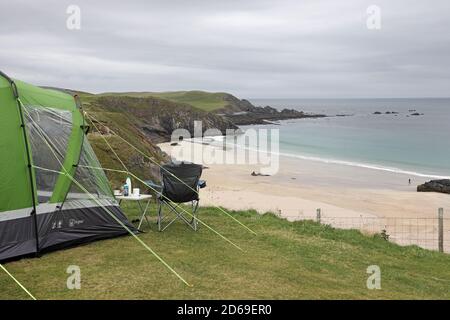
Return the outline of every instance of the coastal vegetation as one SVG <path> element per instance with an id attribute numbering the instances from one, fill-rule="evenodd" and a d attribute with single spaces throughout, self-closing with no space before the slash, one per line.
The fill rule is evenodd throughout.
<path id="1" fill-rule="evenodd" d="M 153 219 L 151 228 L 144 227 L 147 232 L 138 236 L 155 251 L 194 287 L 188 287 L 178 279 L 132 237 L 124 237 L 96 242 L 80 247 L 49 253 L 40 258 L 18 260 L 4 266 L 39 299 L 376 299 L 449 299 L 450 256 L 412 246 L 402 247 L 385 240 L 380 236 L 365 235 L 355 230 L 340 230 L 310 221 L 289 222 L 269 213 L 261 215 L 253 211 L 232 212 L 234 216 L 254 230 L 257 236 L 250 234 L 215 208 L 203 207 L 200 212 L 200 219 L 240 246 L 245 251 L 239 251 L 202 225 L 198 232 L 193 232 L 181 223 L 176 223 L 164 232 L 157 232 Z M 27 295 L 4 273 L 0 273 L 0 299 L 28 299 Z M 69 265 L 78 265 L 81 270 L 81 290 L 68 290 L 66 284 L 68 276 L 66 272 Z M 368 290 L 367 279 L 372 275 L 366 271 L 372 265 L 379 266 L 381 271 L 381 289 Z M 124 205 L 124 209 L 131 220 L 138 218 L 137 206 L 133 203 Z M 155 207 L 150 208 L 154 220 Z"/>
<path id="2" fill-rule="evenodd" d="M 355 230 L 341 230 L 309 221 L 290 222 L 270 213 L 262 215 L 252 210 L 234 211 L 233 215 L 258 234 L 252 235 L 228 218 L 217 208 L 203 206 L 200 210 L 200 219 L 240 246 L 244 251 L 237 250 L 204 226 L 194 233 L 179 222 L 164 232 L 157 232 L 154 222 L 156 209 L 153 204 L 150 208 L 152 222 L 139 237 L 155 251 L 194 287 L 187 287 L 172 274 L 152 255 L 130 236 L 101 241 L 70 249 L 49 253 L 37 259 L 24 259 L 6 264 L 7 269 L 39 299 L 276 299 L 449 299 L 450 256 L 413 246 L 401 247 L 389 241 L 389 234 L 385 231 L 378 235 L 367 235 Z M 234 128 L 235 123 L 222 114 L 234 114 L 245 105 L 252 111 L 264 109 L 267 114 L 274 113 L 270 107 L 257 109 L 244 100 L 232 105 L 229 111 L 218 108 L 215 112 L 207 111 L 183 101 L 176 101 L 144 94 L 99 94 L 79 93 L 90 129 L 89 139 L 103 167 L 110 169 L 123 169 L 120 162 L 105 142 L 105 138 L 130 171 L 144 179 L 158 179 L 158 164 L 169 159 L 155 144 L 168 140 L 171 130 L 178 128 L 192 129 L 193 120 L 202 120 L 207 127 Z M 28 299 L 27 295 L 4 273 L 0 275 L 0 299 Z M 77 265 L 81 268 L 82 281 L 80 290 L 67 290 L 67 268 L 71 265 Z M 368 290 L 367 286 L 368 266 L 380 266 L 381 274 L 381 289 Z M 137 206 L 125 202 L 122 208 L 132 222 L 139 217 Z M 125 180 L 123 174 L 106 171 L 112 185 L 117 188 Z M 130 141 L 154 161 L 149 160 L 123 141 L 116 133 Z"/>
<path id="3" fill-rule="evenodd" d="M 201 91 L 187 91 L 155 93 L 151 92 L 137 92 L 93 94 L 84 92 L 71 91 L 79 96 L 83 109 L 87 114 L 86 118 L 88 122 L 93 121 L 95 125 L 91 125 L 88 137 L 101 163 L 105 168 L 116 169 L 123 169 L 122 165 L 115 155 L 111 153 L 104 141 L 105 136 L 118 155 L 124 162 L 128 169 L 144 179 L 158 180 L 158 167 L 154 164 L 168 160 L 167 156 L 158 148 L 156 144 L 169 141 L 173 131 L 177 129 L 187 129 L 194 137 L 194 121 L 201 121 L 203 132 L 208 129 L 214 128 L 224 133 L 228 129 L 237 129 L 237 125 L 262 123 L 284 119 L 315 117 L 321 117 L 325 115 L 311 115 L 298 111 L 285 109 L 280 111 L 270 107 L 256 107 L 246 100 L 238 98 L 228 93 L 212 93 Z M 114 187 L 118 187 L 123 181 L 123 175 L 113 172 L 106 172 Z M 153 162 L 125 144 L 115 133 L 130 141 L 147 155 L 153 158 Z"/>
<path id="4" fill-rule="evenodd" d="M 225 108 L 228 104 L 227 98 L 229 94 L 221 92 L 210 92 L 195 90 L 190 91 L 180 91 L 158 92 L 134 92 L 112 93 L 105 93 L 99 95 L 112 96 L 110 95 L 119 96 L 125 96 L 139 98 L 146 98 L 151 97 L 166 100 L 177 103 L 188 104 L 198 109 L 205 111 L 213 111 Z"/>

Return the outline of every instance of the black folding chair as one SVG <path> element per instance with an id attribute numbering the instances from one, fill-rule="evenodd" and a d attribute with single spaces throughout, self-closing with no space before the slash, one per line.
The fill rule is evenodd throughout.
<path id="1" fill-rule="evenodd" d="M 194 230 L 196 231 L 198 226 L 197 217 L 197 211 L 199 203 L 199 197 L 198 192 L 200 188 L 206 186 L 206 183 L 200 179 L 202 172 L 202 166 L 196 164 L 182 162 L 178 164 L 173 163 L 162 166 L 160 171 L 162 184 L 160 193 L 157 196 L 159 206 L 158 211 L 158 230 L 163 231 L 178 219 L 183 221 Z M 175 216 L 175 217 L 163 226 L 163 221 L 168 217 L 163 215 L 162 205 L 166 205 Z M 187 203 L 188 201 L 191 205 L 190 210 L 190 217 L 176 207 L 178 204 Z"/>

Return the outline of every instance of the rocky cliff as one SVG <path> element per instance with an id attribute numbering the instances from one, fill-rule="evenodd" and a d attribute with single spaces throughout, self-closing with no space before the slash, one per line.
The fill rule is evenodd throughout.
<path id="1" fill-rule="evenodd" d="M 310 114 L 292 109 L 283 109 L 280 111 L 272 107 L 268 106 L 263 107 L 255 106 L 246 99 L 239 99 L 232 95 L 228 94 L 224 94 L 223 99 L 226 103 L 225 107 L 215 110 L 214 112 L 222 116 L 237 125 L 266 124 L 274 121 L 292 119 L 325 117 L 327 115 L 317 114 Z"/>
<path id="2" fill-rule="evenodd" d="M 418 186 L 417 189 L 418 192 L 434 192 L 445 193 L 450 194 L 450 179 L 443 179 L 439 180 L 432 180 L 423 184 Z"/>
<path id="3" fill-rule="evenodd" d="M 202 121 L 202 132 L 208 129 L 217 129 L 223 134 L 229 129 L 239 129 L 236 125 L 255 124 L 262 124 L 271 121 L 287 119 L 311 117 L 320 117 L 325 115 L 310 115 L 299 111 L 287 109 L 280 111 L 270 107 L 256 107 L 246 100 L 237 98 L 227 93 L 211 93 L 199 91 L 187 91 L 185 92 L 170 92 L 162 93 L 140 92 L 93 94 L 82 92 L 75 92 L 80 98 L 84 110 L 95 118 L 94 123 L 91 127 L 89 138 L 103 167 L 124 170 L 122 164 L 104 141 L 105 137 L 129 170 L 144 178 L 157 179 L 159 169 L 156 163 L 166 162 L 169 158 L 157 147 L 157 143 L 169 141 L 173 131 L 177 129 L 187 129 L 194 137 L 194 121 Z M 108 171 L 107 173 L 114 186 L 120 185 L 124 181 L 123 174 Z M 117 133 L 151 157 L 151 161 L 113 134 Z"/>
<path id="4" fill-rule="evenodd" d="M 167 100 L 151 97 L 140 98 L 138 97 L 116 96 L 102 96 L 95 100 L 96 106 L 108 112 L 117 112 L 121 113 L 126 117 L 133 117 L 135 126 L 139 128 L 152 142 L 157 143 L 170 140 L 171 133 L 177 129 L 187 129 L 193 137 L 194 133 L 194 121 L 201 121 L 202 125 L 202 132 L 214 128 L 219 130 L 224 134 L 227 129 L 237 129 L 237 126 L 227 119 L 212 113 L 197 109 L 188 104 L 176 103 Z"/>
<path id="5" fill-rule="evenodd" d="M 203 133 L 206 129 L 217 128 L 224 134 L 226 129 L 237 128 L 232 122 L 218 115 L 197 109 L 187 104 L 178 103 L 151 97 L 133 97 L 117 95 L 102 95 L 80 94 L 83 109 L 87 114 L 86 119 L 93 118 L 93 123 L 89 123 L 90 127 L 89 139 L 101 163 L 104 168 L 124 170 L 121 161 L 125 164 L 130 171 L 144 179 L 159 180 L 159 168 L 157 164 L 168 161 L 168 156 L 157 147 L 157 143 L 169 141 L 173 130 L 181 128 L 186 129 L 193 135 L 194 131 L 194 121 L 202 121 Z M 120 186 L 125 178 L 123 174 L 115 172 L 107 171 L 108 176 L 114 187 Z M 117 133 L 151 158 L 144 157 L 141 153 L 130 146 L 113 133 Z M 120 158 L 121 162 L 105 142 L 105 137 Z"/>

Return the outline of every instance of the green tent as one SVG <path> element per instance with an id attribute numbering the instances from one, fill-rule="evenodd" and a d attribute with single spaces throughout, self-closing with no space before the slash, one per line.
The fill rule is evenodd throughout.
<path id="1" fill-rule="evenodd" d="M 88 129 L 81 111 L 76 102 L 76 97 L 62 91 L 39 88 L 20 81 L 13 80 L 0 71 L 0 261 L 26 255 L 41 253 L 63 247 L 126 234 L 126 227 L 133 232 L 137 231 L 125 217 L 114 197 L 107 179 L 88 141 L 86 134 Z"/>

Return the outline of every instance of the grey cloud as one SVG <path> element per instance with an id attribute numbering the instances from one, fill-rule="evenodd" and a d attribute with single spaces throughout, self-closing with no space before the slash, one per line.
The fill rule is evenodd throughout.
<path id="1" fill-rule="evenodd" d="M 18 1 L 0 4 L 2 15 L 0 22 L 0 69 L 18 78 L 38 84 L 74 88 L 93 92 L 137 90 L 174 90 L 197 89 L 216 91 L 229 91 L 241 97 L 340 97 L 447 96 L 450 85 L 450 3 L 445 0 L 437 0 L 432 2 L 399 0 L 395 1 L 381 0 L 376 3 L 382 9 L 382 29 L 378 31 L 366 29 L 366 8 L 374 2 L 364 0 L 332 1 L 321 0 L 299 1 L 200 1 L 90 1 L 84 0 L 62 1 L 41 0 L 37 1 Z M 82 28 L 78 32 L 66 29 L 66 7 L 71 4 L 80 5 Z"/>

